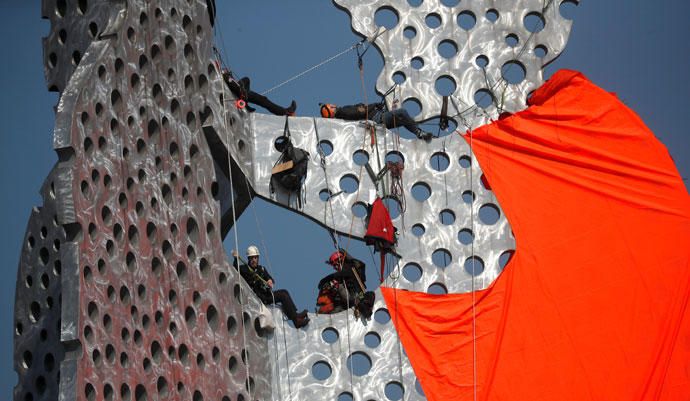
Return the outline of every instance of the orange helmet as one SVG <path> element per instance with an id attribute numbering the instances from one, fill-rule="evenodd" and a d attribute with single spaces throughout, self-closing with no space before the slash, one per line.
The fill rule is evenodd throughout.
<path id="1" fill-rule="evenodd" d="M 333 118 L 335 114 L 337 106 L 334 104 L 321 104 L 320 112 L 323 118 Z"/>

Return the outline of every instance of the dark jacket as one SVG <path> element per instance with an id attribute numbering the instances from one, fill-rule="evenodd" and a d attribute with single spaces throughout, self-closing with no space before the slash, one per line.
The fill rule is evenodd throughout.
<path id="1" fill-rule="evenodd" d="M 269 304 L 273 302 L 272 291 L 270 287 L 265 283 L 273 278 L 263 266 L 259 265 L 253 269 L 246 264 L 239 265 L 239 271 L 241 275 L 251 288 L 264 304 Z M 238 262 L 235 258 L 233 265 L 238 270 Z"/>
<path id="2" fill-rule="evenodd" d="M 368 117 L 369 120 L 373 120 L 375 115 L 382 109 L 382 105 L 378 103 L 374 103 L 366 105 L 362 103 L 360 103 L 353 105 L 349 105 L 337 107 L 334 116 L 336 119 L 340 119 L 353 121 L 364 120 Z"/>
<path id="3" fill-rule="evenodd" d="M 344 282 L 350 293 L 359 293 L 364 291 L 360 286 L 355 276 L 354 271 L 356 271 L 364 286 L 366 286 L 366 281 L 365 264 L 361 261 L 348 255 L 346 257 L 341 271 L 337 271 L 332 273 L 320 280 L 317 288 L 321 289 L 330 282 L 334 280 L 340 283 Z"/>

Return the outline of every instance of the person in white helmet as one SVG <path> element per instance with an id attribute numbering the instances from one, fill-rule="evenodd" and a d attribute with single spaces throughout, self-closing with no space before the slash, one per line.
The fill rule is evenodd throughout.
<path id="1" fill-rule="evenodd" d="M 232 254 L 235 259 L 233 265 L 249 285 L 253 291 L 265 305 L 275 303 L 280 305 L 283 312 L 288 318 L 293 321 L 295 327 L 300 328 L 306 326 L 309 321 L 306 309 L 298 313 L 295 305 L 288 291 L 283 289 L 273 290 L 274 284 L 274 280 L 265 268 L 259 264 L 259 259 L 260 253 L 256 246 L 252 245 L 247 248 L 247 263 L 239 265 L 238 260 L 239 259 L 237 251 L 233 250 Z"/>

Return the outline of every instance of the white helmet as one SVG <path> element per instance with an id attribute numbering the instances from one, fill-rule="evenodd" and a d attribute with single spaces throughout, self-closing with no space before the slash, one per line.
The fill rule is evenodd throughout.
<path id="1" fill-rule="evenodd" d="M 259 250 L 256 246 L 252 245 L 247 248 L 247 257 L 258 256 L 260 255 Z"/>

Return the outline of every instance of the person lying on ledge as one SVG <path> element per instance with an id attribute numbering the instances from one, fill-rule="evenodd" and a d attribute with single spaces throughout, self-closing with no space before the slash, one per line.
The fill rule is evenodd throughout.
<path id="1" fill-rule="evenodd" d="M 334 104 L 320 104 L 320 111 L 323 118 L 334 118 L 353 121 L 369 119 L 379 123 L 384 124 L 386 128 L 391 129 L 403 126 L 419 138 L 428 142 L 432 139 L 433 135 L 421 129 L 414 120 L 404 108 L 396 108 L 392 110 L 387 110 L 383 102 L 377 103 L 365 104 L 361 103 L 353 105 L 338 106 Z"/>
<path id="2" fill-rule="evenodd" d="M 264 108 L 275 115 L 282 116 L 286 115 L 294 117 L 297 105 L 294 99 L 289 106 L 285 108 L 274 103 L 266 97 L 250 90 L 250 80 L 248 77 L 244 77 L 238 80 L 235 80 L 231 72 L 227 69 L 223 69 L 222 74 L 223 79 L 230 90 L 237 98 L 243 100 L 248 103 L 260 106 Z M 248 111 L 255 112 L 254 108 L 247 106 Z"/>

